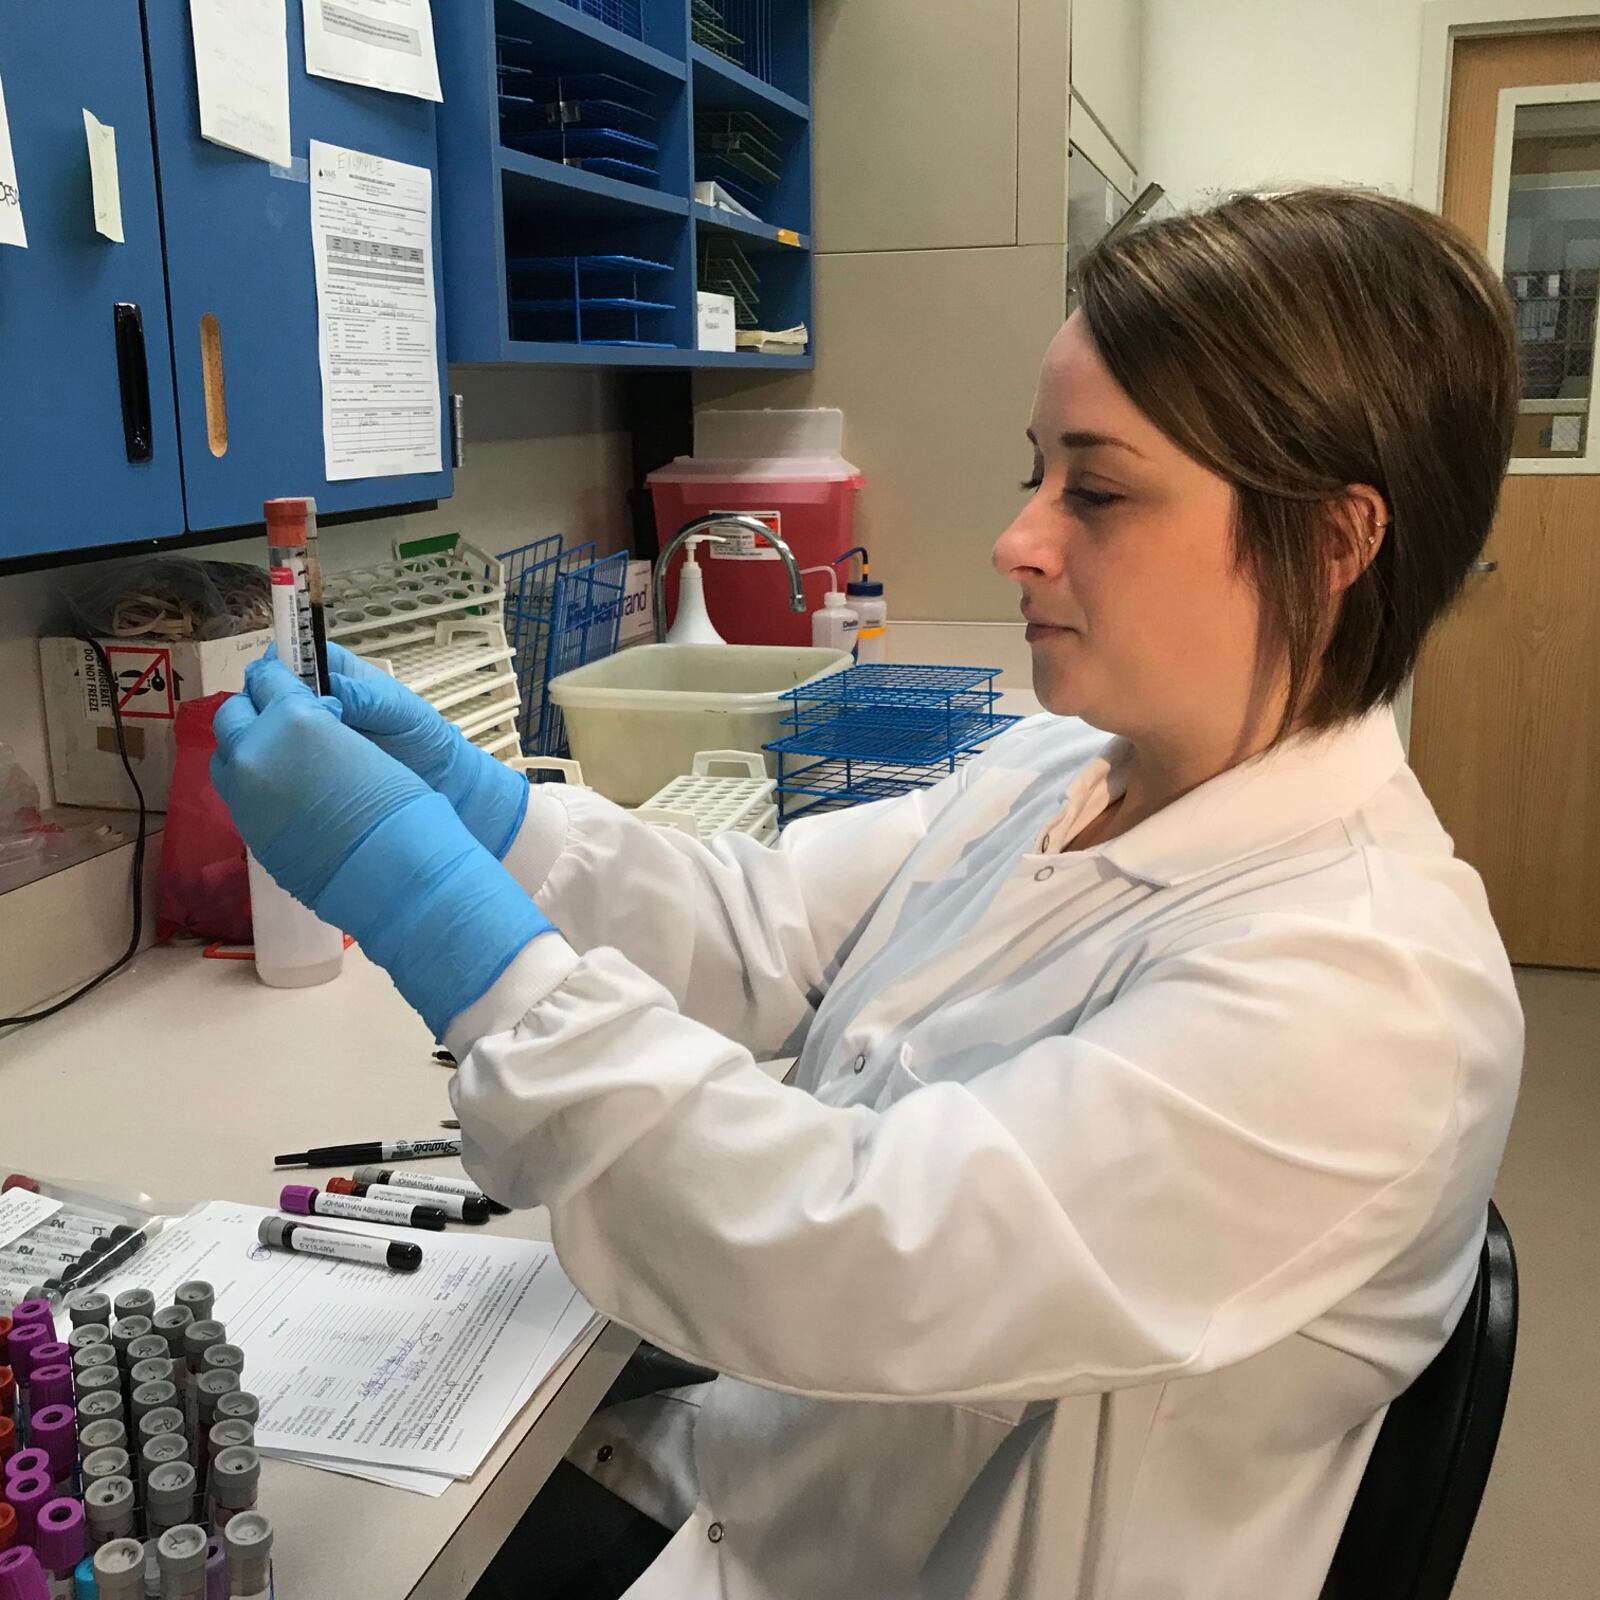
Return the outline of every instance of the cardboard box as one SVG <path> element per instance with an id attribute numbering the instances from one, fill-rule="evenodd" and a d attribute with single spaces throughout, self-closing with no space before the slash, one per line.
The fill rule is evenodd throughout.
<path id="1" fill-rule="evenodd" d="M 114 675 L 130 761 L 151 810 L 166 809 L 174 758 L 174 722 L 178 701 L 241 688 L 246 665 L 261 655 L 271 638 L 270 630 L 262 630 L 217 640 L 168 643 L 101 638 Z M 38 642 L 54 791 L 57 803 L 132 810 L 137 808 L 119 756 L 112 704 L 94 652 L 80 639 L 47 636 Z"/>
<path id="2" fill-rule="evenodd" d="M 623 612 L 619 625 L 618 650 L 637 644 L 654 642 L 653 600 L 651 587 L 652 563 L 634 558 L 628 562 L 625 583 Z"/>

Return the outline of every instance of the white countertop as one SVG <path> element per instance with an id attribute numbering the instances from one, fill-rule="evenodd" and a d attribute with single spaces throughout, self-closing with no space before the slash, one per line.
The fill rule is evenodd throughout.
<path id="1" fill-rule="evenodd" d="M 438 1135 L 440 1118 L 449 1117 L 448 1070 L 431 1061 L 432 1039 L 383 974 L 352 947 L 339 980 L 311 990 L 272 990 L 260 984 L 249 961 L 206 960 L 190 945 L 156 948 L 60 1015 L 0 1037 L 0 1093 L 8 1110 L 0 1130 L 0 1169 L 147 1194 L 160 1211 L 177 1211 L 211 1197 L 275 1206 L 280 1187 L 299 1173 L 272 1169 L 275 1153 L 335 1142 Z M 590 1414 L 638 1341 L 619 1327 L 603 1325 L 561 1363 L 475 1476 L 436 1500 L 278 1461 L 265 1461 L 260 1502 L 275 1523 L 276 1590 L 286 1596 L 402 1600 L 462 1600 Z M 546 1216 L 538 1210 L 497 1218 L 487 1227 L 514 1236 L 548 1238 Z M 418 1170 L 460 1172 L 458 1161 L 418 1163 Z"/>

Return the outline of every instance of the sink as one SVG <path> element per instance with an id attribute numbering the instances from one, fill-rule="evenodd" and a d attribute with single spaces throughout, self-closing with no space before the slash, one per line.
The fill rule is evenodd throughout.
<path id="1" fill-rule="evenodd" d="M 758 751 L 784 733 L 785 691 L 847 668 L 853 660 L 849 653 L 823 648 L 782 646 L 653 644 L 634 647 L 555 678 L 549 686 L 549 698 L 564 715 L 572 755 L 582 766 L 586 783 L 621 805 L 641 805 L 670 781 L 689 772 L 697 751 L 731 749 Z M 769 775 L 777 772 L 774 758 L 767 757 Z"/>

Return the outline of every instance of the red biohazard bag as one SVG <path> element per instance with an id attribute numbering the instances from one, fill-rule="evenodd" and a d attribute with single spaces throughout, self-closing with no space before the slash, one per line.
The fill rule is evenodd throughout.
<path id="1" fill-rule="evenodd" d="M 244 845 L 225 805 L 211 783 L 209 764 L 216 747 L 213 720 L 216 710 L 230 695 L 220 692 L 200 699 L 180 702 L 176 708 L 175 737 L 176 752 L 162 847 L 157 939 L 165 940 L 177 933 L 233 943 L 249 943 L 252 936 L 249 888 Z"/>

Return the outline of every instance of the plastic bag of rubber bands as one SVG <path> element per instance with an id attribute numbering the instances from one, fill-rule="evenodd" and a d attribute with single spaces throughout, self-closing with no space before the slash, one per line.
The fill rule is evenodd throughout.
<path id="1" fill-rule="evenodd" d="M 159 640 L 168 643 L 222 638 L 271 627 L 270 589 L 265 568 L 241 563 L 162 555 L 121 562 L 73 587 L 66 597 L 77 630 L 91 637 Z"/>

